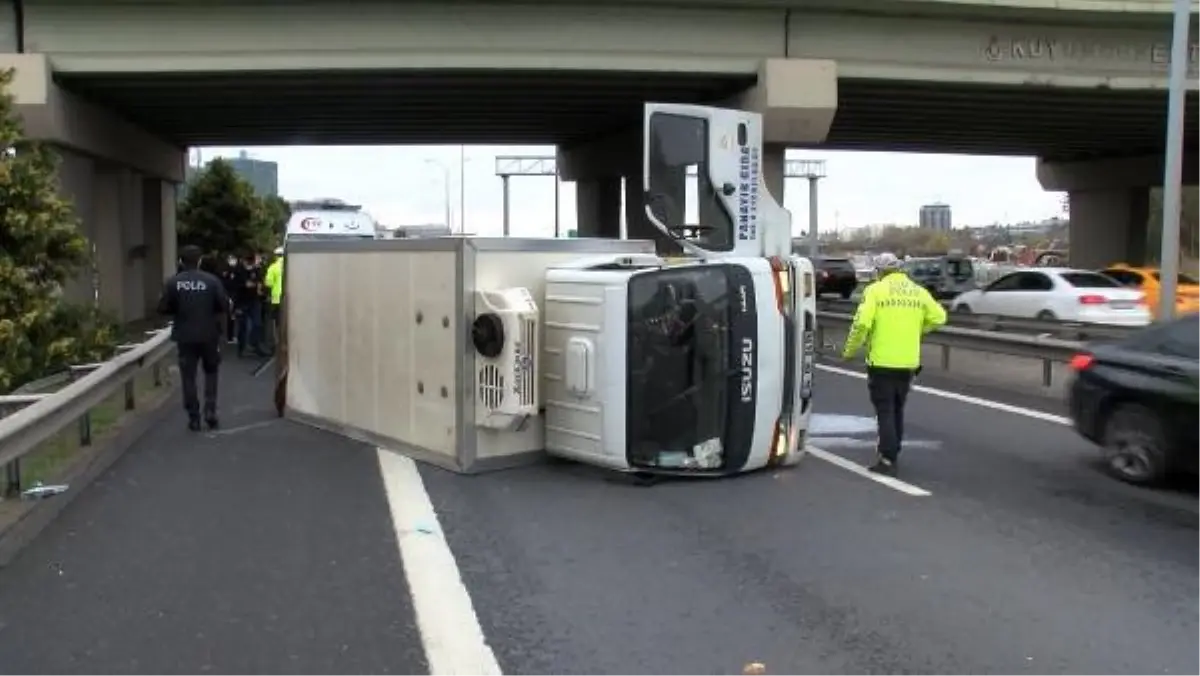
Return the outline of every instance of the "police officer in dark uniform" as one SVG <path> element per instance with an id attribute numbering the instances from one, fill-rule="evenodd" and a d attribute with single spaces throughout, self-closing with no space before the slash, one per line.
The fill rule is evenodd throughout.
<path id="1" fill-rule="evenodd" d="M 189 428 L 195 432 L 201 429 L 200 404 L 197 393 L 196 372 L 198 366 L 202 366 L 204 373 L 204 418 L 211 430 L 219 425 L 217 414 L 218 374 L 221 359 L 220 346 L 224 333 L 223 323 L 228 320 L 229 300 L 221 280 L 216 276 L 199 268 L 202 256 L 199 247 L 187 246 L 180 251 L 181 271 L 166 281 L 158 308 L 160 313 L 173 317 L 172 339 L 176 342 L 185 410 L 189 417 Z"/>

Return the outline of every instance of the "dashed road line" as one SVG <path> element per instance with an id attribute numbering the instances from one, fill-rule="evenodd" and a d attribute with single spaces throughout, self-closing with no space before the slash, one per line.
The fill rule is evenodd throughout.
<path id="1" fill-rule="evenodd" d="M 930 491 L 896 478 L 874 473 L 862 466 L 837 454 L 812 446 L 808 446 L 805 452 L 828 463 L 912 497 L 927 497 L 933 495 Z"/>

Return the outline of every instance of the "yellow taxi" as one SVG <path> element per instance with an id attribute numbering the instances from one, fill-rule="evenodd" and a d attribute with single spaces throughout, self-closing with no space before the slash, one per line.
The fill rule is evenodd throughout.
<path id="1" fill-rule="evenodd" d="M 1100 271 L 1125 286 L 1138 289 L 1143 292 L 1152 315 L 1157 318 L 1161 288 L 1161 281 L 1159 269 L 1150 267 L 1137 267 L 1118 262 Z M 1178 273 L 1176 292 L 1175 316 L 1197 312 L 1200 308 L 1200 281 L 1185 273 Z"/>

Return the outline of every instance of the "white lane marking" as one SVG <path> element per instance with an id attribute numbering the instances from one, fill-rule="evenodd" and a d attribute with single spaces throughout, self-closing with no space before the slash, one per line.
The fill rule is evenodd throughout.
<path id="1" fill-rule="evenodd" d="M 274 364 L 275 360 L 274 355 L 265 361 L 256 368 L 252 373 L 252 377 L 256 378 L 266 371 L 270 366 Z"/>
<path id="2" fill-rule="evenodd" d="M 205 436 L 209 438 L 215 438 L 221 436 L 226 436 L 248 431 L 272 425 L 279 421 L 278 417 L 270 420 L 261 421 L 247 424 L 236 427 L 216 430 L 208 432 Z"/>
<path id="3" fill-rule="evenodd" d="M 812 446 L 807 446 L 806 453 L 841 468 L 910 496 L 917 497 L 931 496 L 932 493 L 924 489 L 896 478 L 873 473 L 866 468 L 837 454 Z"/>
<path id="4" fill-rule="evenodd" d="M 915 384 L 912 389 L 915 391 L 952 400 L 1048 422 L 1072 427 L 1073 422 L 1067 417 L 962 394 Z M 815 364 L 817 368 L 828 372 L 866 380 L 866 374 L 848 369 L 822 364 Z"/>
<path id="5" fill-rule="evenodd" d="M 377 449 L 380 469 L 420 634 L 431 676 L 456 675 L 499 676 L 502 671 L 482 631 L 470 597 L 415 463 L 411 458 L 383 449 Z"/>

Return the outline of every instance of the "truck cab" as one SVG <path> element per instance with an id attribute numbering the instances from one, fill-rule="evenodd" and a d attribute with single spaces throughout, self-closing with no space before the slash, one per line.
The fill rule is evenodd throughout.
<path id="1" fill-rule="evenodd" d="M 546 274 L 541 362 L 547 452 L 624 472 L 719 476 L 797 462 L 803 453 L 812 406 L 816 316 L 813 263 L 791 252 L 791 216 L 769 193 L 762 178 L 762 119 L 753 112 L 687 105 L 647 104 L 644 122 L 644 203 L 649 221 L 683 248 L 685 257 L 669 259 L 653 254 L 619 254 L 583 259 L 549 269 Z M 702 218 L 699 224 L 683 223 L 683 177 L 695 167 Z"/>

